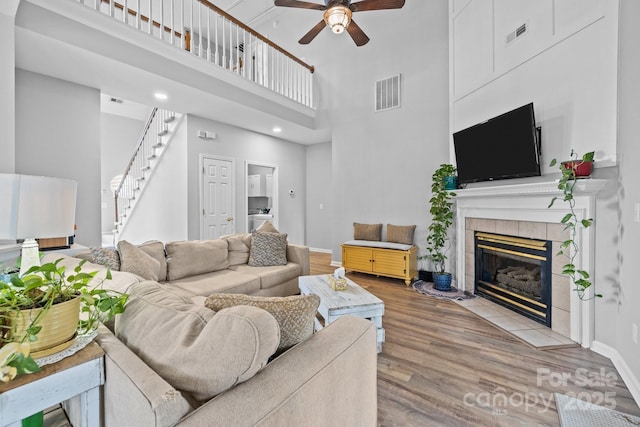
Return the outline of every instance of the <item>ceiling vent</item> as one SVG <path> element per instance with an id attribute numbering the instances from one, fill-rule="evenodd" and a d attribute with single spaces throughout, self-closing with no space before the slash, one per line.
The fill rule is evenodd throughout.
<path id="1" fill-rule="evenodd" d="M 375 95 L 375 112 L 382 111 L 400 107 L 400 102 L 401 94 L 400 89 L 401 74 L 396 75 L 376 82 Z"/>
<path id="2" fill-rule="evenodd" d="M 523 36 L 527 33 L 528 29 L 528 26 L 526 22 L 521 25 L 517 27 L 514 31 L 510 32 L 506 37 L 506 43 L 508 44 L 519 38 Z"/>

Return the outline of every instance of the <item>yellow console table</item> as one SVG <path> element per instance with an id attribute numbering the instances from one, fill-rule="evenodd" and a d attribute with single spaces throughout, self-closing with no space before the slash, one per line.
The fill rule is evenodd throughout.
<path id="1" fill-rule="evenodd" d="M 410 285 L 413 279 L 417 277 L 417 253 L 418 249 L 416 246 L 402 245 L 398 248 L 392 247 L 397 245 L 390 245 L 390 247 L 367 246 L 360 241 L 356 244 L 351 244 L 347 242 L 341 245 L 342 249 L 342 265 L 345 269 L 365 273 L 373 274 L 380 276 L 403 279 L 406 285 Z M 384 246 L 384 242 L 372 242 L 373 244 Z"/>

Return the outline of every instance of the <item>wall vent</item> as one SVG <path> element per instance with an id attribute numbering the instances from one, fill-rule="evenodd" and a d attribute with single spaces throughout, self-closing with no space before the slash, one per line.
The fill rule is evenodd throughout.
<path id="1" fill-rule="evenodd" d="M 517 27 L 514 31 L 510 32 L 506 37 L 506 43 L 508 44 L 512 42 L 522 36 L 526 34 L 528 27 L 527 23 L 526 22 L 521 25 Z"/>
<path id="2" fill-rule="evenodd" d="M 375 95 L 375 111 L 377 112 L 400 107 L 400 103 L 401 93 L 400 88 L 401 74 L 396 75 L 376 82 Z"/>

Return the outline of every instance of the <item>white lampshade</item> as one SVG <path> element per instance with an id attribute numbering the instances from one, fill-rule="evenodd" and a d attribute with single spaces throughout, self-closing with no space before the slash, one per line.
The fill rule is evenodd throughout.
<path id="1" fill-rule="evenodd" d="M 339 34 L 343 32 L 348 26 L 351 20 L 352 12 L 348 7 L 341 5 L 336 5 L 326 10 L 324 14 L 324 21 L 331 29 L 335 34 Z"/>
<path id="2" fill-rule="evenodd" d="M 33 245 L 33 239 L 41 238 L 67 237 L 74 234 L 77 185 L 75 181 L 65 179 L 25 175 L 7 174 L 0 174 L 0 192 L 2 196 L 2 206 L 0 210 L 0 239 L 25 239 L 24 249 L 29 241 Z M 25 260 L 25 254 L 23 250 L 23 268 Z"/>

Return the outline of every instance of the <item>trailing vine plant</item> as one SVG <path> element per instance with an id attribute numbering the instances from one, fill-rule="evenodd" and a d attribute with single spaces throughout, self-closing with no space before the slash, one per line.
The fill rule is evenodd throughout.
<path id="1" fill-rule="evenodd" d="M 562 266 L 562 273 L 568 276 L 575 286 L 575 290 L 581 300 L 590 299 L 585 297 L 585 292 L 592 284 L 589 273 L 576 267 L 575 262 L 581 248 L 579 246 L 576 241 L 576 237 L 577 231 L 580 226 L 587 230 L 593 223 L 593 218 L 584 218 L 580 219 L 576 213 L 575 206 L 574 190 L 577 182 L 575 168 L 570 166 L 568 167 L 561 161 L 559 168 L 561 175 L 557 188 L 562 192 L 562 196 L 554 196 L 547 208 L 551 208 L 558 199 L 566 202 L 569 208 L 569 212 L 562 218 L 561 222 L 569 232 L 569 238 L 562 243 L 557 256 L 568 256 L 568 262 Z M 592 162 L 594 157 L 594 152 L 589 152 L 582 155 L 581 162 Z M 579 161 L 576 154 L 572 149 L 571 156 L 573 161 Z M 558 163 L 554 158 L 549 165 L 553 167 Z M 602 297 L 602 294 L 594 294 L 594 297 Z"/>

